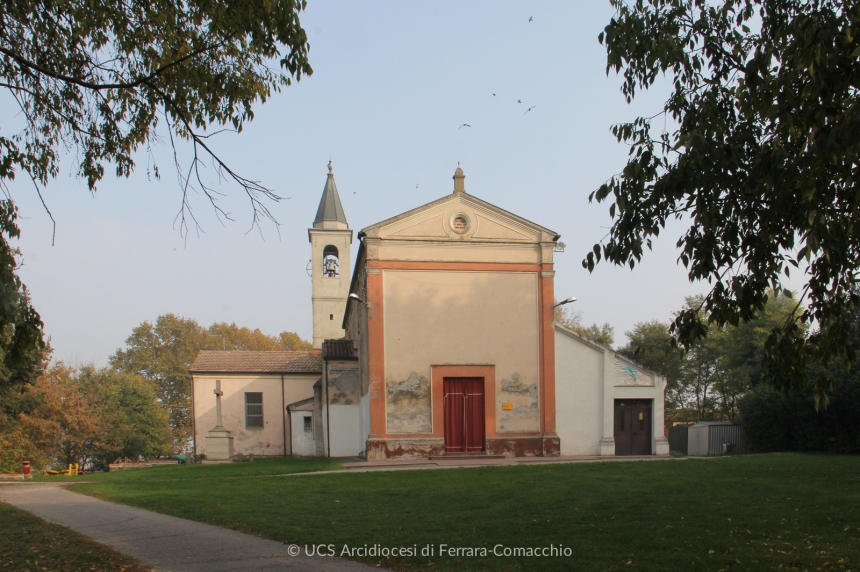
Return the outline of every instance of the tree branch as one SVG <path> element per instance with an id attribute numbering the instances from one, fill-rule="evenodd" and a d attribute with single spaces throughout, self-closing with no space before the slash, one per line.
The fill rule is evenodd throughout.
<path id="1" fill-rule="evenodd" d="M 150 82 L 165 71 L 203 53 L 223 46 L 226 42 L 221 42 L 194 50 L 185 56 L 162 66 L 146 76 L 127 82 L 108 84 L 94 83 L 55 72 L 28 60 L 7 48 L 0 46 L 0 51 L 20 64 L 28 68 L 58 80 L 77 85 L 89 89 L 97 91 L 108 89 L 125 89 L 138 87 Z"/>

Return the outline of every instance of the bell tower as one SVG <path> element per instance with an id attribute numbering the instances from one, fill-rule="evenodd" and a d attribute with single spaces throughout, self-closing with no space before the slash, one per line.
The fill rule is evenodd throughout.
<path id="1" fill-rule="evenodd" d="M 354 232 L 349 228 L 337 190 L 330 161 L 328 165 L 328 175 L 313 225 L 308 231 L 309 239 L 312 246 L 312 273 L 313 337 L 313 348 L 320 349 L 324 339 L 342 339 L 345 334 L 342 324 L 351 280 L 350 249 Z"/>

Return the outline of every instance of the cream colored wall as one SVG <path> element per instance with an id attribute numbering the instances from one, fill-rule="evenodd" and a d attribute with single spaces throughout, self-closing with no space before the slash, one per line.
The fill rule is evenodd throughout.
<path id="1" fill-rule="evenodd" d="M 388 433 L 429 433 L 433 430 L 430 403 L 431 365 L 495 365 L 496 432 L 507 433 L 540 431 L 538 281 L 536 273 L 383 270 L 386 386 Z M 515 403 L 512 411 L 502 411 L 501 403 L 506 401 Z"/>
<path id="2" fill-rule="evenodd" d="M 603 380 L 604 358 L 603 352 L 590 345 L 581 342 L 561 333 L 555 332 L 556 377 L 556 425 L 560 441 L 561 455 L 599 455 L 599 442 L 603 434 Z"/>
<path id="3" fill-rule="evenodd" d="M 556 407 L 557 425 L 562 455 L 600 455 L 611 456 L 615 455 L 614 430 L 614 404 L 616 399 L 652 399 L 652 454 L 665 455 L 669 454 L 668 443 L 663 434 L 665 378 L 650 372 L 610 350 L 584 340 L 557 325 L 554 329 L 556 354 Z"/>
<path id="4" fill-rule="evenodd" d="M 283 393 L 281 375 L 253 375 L 207 374 L 194 376 L 193 390 L 195 425 L 195 441 L 198 454 L 205 454 L 206 435 L 216 424 L 216 401 L 214 393 L 216 379 L 221 379 L 222 401 L 222 424 L 233 436 L 234 453 L 276 456 L 284 454 L 284 425 L 286 421 L 286 405 L 313 396 L 313 383 L 320 377 L 311 375 L 284 375 Z M 260 429 L 246 429 L 244 392 L 263 392 L 263 413 L 264 427 Z M 290 455 L 290 442 L 288 433 L 286 454 Z"/>
<path id="5" fill-rule="evenodd" d="M 313 422 L 311 431 L 304 430 L 304 418 L 307 417 L 313 419 L 314 411 L 293 411 L 291 417 L 292 443 L 293 447 L 292 454 L 295 456 L 315 456 L 315 444 L 313 426 Z"/>

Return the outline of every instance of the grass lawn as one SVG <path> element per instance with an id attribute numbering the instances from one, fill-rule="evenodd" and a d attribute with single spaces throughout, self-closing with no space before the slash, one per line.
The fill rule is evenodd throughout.
<path id="1" fill-rule="evenodd" d="M 34 475 L 34 481 L 55 482 L 84 481 L 113 482 L 167 481 L 186 480 L 201 480 L 278 475 L 339 469 L 342 465 L 336 459 L 287 457 L 285 458 L 258 458 L 253 462 L 218 464 L 198 464 L 188 465 L 174 464 L 122 471 L 93 473 L 74 477 L 55 476 L 49 477 Z"/>
<path id="2" fill-rule="evenodd" d="M 860 570 L 860 456 L 773 454 L 673 461 L 498 467 L 236 479 L 213 474 L 212 478 L 118 479 L 74 486 L 76 490 L 128 504 L 302 545 L 331 544 L 338 555 L 346 546 L 417 547 L 418 556 L 354 558 L 399 570 L 714 570 Z M 561 546 L 570 550 L 570 556 L 553 557 L 496 556 L 491 553 L 496 545 L 506 548 Z M 440 546 L 487 549 L 490 555 L 439 554 Z M 419 554 L 426 545 L 434 546 L 433 557 Z"/>
<path id="3" fill-rule="evenodd" d="M 110 548 L 96 543 L 64 527 L 48 523 L 26 512 L 0 502 L 0 569 L 18 572 L 52 572 L 95 571 L 142 572 L 150 570 L 141 566 L 132 558 L 115 552 Z"/>

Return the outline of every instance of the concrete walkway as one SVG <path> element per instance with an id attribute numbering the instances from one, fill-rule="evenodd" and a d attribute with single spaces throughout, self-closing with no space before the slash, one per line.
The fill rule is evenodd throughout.
<path id="1" fill-rule="evenodd" d="M 127 555 L 160 572 L 176 572 L 339 571 L 365 571 L 379 569 L 354 562 L 327 558 L 304 556 L 304 547 L 285 544 L 213 526 L 101 500 L 68 491 L 62 485 L 45 483 L 1 483 L 0 488 L 0 500 L 30 512 L 49 522 L 65 526 Z"/>
<path id="2" fill-rule="evenodd" d="M 661 456 L 576 456 L 483 458 L 477 455 L 471 459 L 460 457 L 450 459 L 438 458 L 429 459 L 425 458 L 369 462 L 357 457 L 349 457 L 339 458 L 344 469 L 306 473 L 290 473 L 282 476 L 304 476 L 340 473 L 353 473 L 385 471 L 441 469 L 472 467 L 492 467 L 511 466 L 588 463 L 674 461 L 684 460 L 684 457 Z"/>

